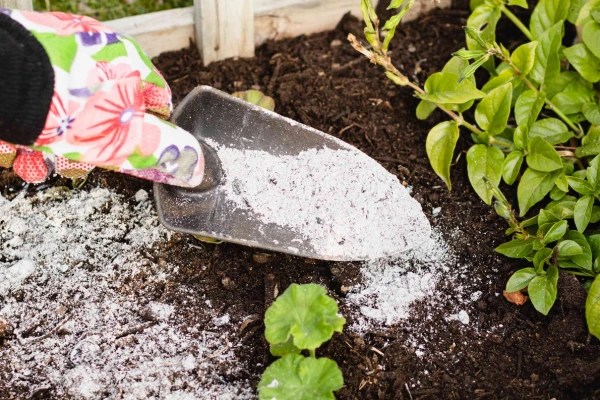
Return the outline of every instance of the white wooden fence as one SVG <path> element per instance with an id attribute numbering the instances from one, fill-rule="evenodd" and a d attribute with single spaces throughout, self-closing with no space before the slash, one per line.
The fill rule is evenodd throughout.
<path id="1" fill-rule="evenodd" d="M 108 21 L 104 23 L 116 31 L 135 38 L 147 54 L 152 57 L 166 51 L 178 50 L 188 46 L 190 39 L 194 39 L 206 64 L 214 61 L 232 57 L 253 57 L 255 47 L 270 39 L 279 39 L 318 32 L 334 28 L 344 14 L 350 11 L 353 15 L 360 16 L 360 0 L 194 0 L 194 6 L 157 12 Z M 433 7 L 448 7 L 452 0 L 443 0 L 439 2 L 432 0 L 422 0 L 405 16 L 404 21 L 412 20 Z M 0 0 L 0 7 L 31 9 L 31 0 Z"/>

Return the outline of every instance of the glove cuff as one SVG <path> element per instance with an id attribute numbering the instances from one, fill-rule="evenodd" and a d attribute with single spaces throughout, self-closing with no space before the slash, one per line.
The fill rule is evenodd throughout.
<path id="1" fill-rule="evenodd" d="M 32 145 L 40 134 L 44 127 L 54 91 L 54 72 L 48 56 L 42 45 L 27 29 L 0 10 L 0 139 L 15 144 Z"/>

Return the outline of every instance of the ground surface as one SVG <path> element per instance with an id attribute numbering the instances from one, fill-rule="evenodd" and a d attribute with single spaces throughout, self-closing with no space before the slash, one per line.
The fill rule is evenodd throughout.
<path id="1" fill-rule="evenodd" d="M 291 283 L 315 282 L 327 286 L 349 321 L 344 333 L 337 336 L 318 353 L 335 359 L 343 370 L 346 386 L 336 394 L 341 399 L 600 399 L 600 343 L 587 335 L 583 310 L 585 293 L 572 277 L 561 276 L 557 302 L 547 318 L 537 313 L 529 303 L 519 308 L 506 302 L 501 294 L 507 278 L 522 265 L 494 254 L 492 249 L 503 241 L 505 225 L 470 189 L 466 176 L 464 156 L 453 169 L 453 192 L 448 192 L 429 167 L 425 153 L 425 134 L 442 116 L 436 113 L 430 121 L 420 122 L 413 116 L 417 102 L 408 90 L 396 87 L 345 42 L 348 32 L 359 33 L 360 24 L 346 17 L 335 31 L 262 45 L 255 59 L 219 62 L 204 68 L 195 49 L 161 55 L 155 62 L 171 84 L 176 104 L 196 85 L 207 84 L 228 92 L 256 88 L 274 97 L 277 112 L 346 140 L 375 158 L 410 187 L 445 245 L 445 256 L 430 265 L 410 264 L 418 276 L 426 268 L 435 269 L 436 286 L 411 303 L 408 315 L 387 325 L 356 303 L 369 278 L 364 265 L 314 261 L 278 254 L 268 254 L 239 246 L 202 244 L 187 235 L 164 236 L 155 246 L 137 247 L 149 261 L 143 275 L 125 271 L 119 276 L 97 274 L 97 279 L 115 279 L 132 312 L 102 326 L 109 330 L 98 340 L 101 353 L 119 346 L 104 342 L 120 335 L 127 326 L 139 327 L 127 333 L 124 349 L 162 336 L 169 343 L 167 330 L 144 331 L 143 321 L 165 324 L 189 342 L 197 342 L 202 331 L 218 332 L 228 346 L 214 345 L 214 352 L 231 350 L 242 369 L 231 369 L 226 357 L 216 373 L 222 384 L 237 385 L 242 394 L 246 380 L 254 388 L 265 365 L 272 361 L 262 334 L 261 316 L 277 295 Z M 464 0 L 450 10 L 435 12 L 399 29 L 395 40 L 394 61 L 400 69 L 420 83 L 443 66 L 451 52 L 463 46 L 462 29 L 468 15 Z M 80 393 L 67 393 L 43 374 L 42 362 L 27 375 L 7 365 L 17 346 L 14 335 L 6 338 L 0 355 L 0 398 L 26 398 L 36 386 L 35 398 L 86 398 Z M 78 343 L 89 336 L 85 328 L 59 335 L 62 316 L 43 314 L 34 329 L 26 330 L 27 319 L 15 318 L 16 331 L 33 336 L 47 335 L 68 350 L 62 342 Z M 106 172 L 95 171 L 84 189 L 109 188 L 135 207 L 134 195 L 142 188 L 151 193 L 151 184 Z M 150 394 L 162 398 L 165 391 L 193 392 L 203 382 L 215 386 L 214 379 L 199 380 L 203 367 L 199 361 L 189 369 L 173 370 L 165 379 L 171 383 Z M 8 171 L 1 171 L 0 192 L 10 200 L 24 186 Z M 171 311 L 162 320 L 135 311 L 155 302 Z M 10 291 L 0 295 L 0 304 L 31 301 L 26 292 Z M 184 350 L 154 350 L 187 366 Z M 513 47 L 512 25 L 500 25 L 508 47 Z M 466 134 L 459 142 L 457 154 L 468 148 L 470 140 Z M 205 360 L 197 349 L 186 350 L 199 360 Z M 389 292 L 397 288 L 382 280 L 381 286 Z M 46 281 L 32 277 L 33 283 L 43 288 Z M 75 313 L 77 303 L 67 303 L 64 307 Z M 116 235 L 114 243 L 132 242 Z M 71 354 L 69 369 L 78 367 Z M 50 187 L 66 183 L 55 178 Z M 229 323 L 220 323 L 224 315 L 229 315 Z M 130 368 L 140 368 L 135 358 Z M 25 365 L 35 358 L 23 357 Z"/>

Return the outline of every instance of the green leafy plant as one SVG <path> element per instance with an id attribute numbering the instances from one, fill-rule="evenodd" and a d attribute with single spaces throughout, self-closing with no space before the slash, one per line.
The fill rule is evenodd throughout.
<path id="1" fill-rule="evenodd" d="M 600 233 L 596 224 L 600 219 L 600 176 L 600 117 L 599 94 L 595 84 L 600 81 L 600 0 L 540 0 L 533 10 L 528 28 L 508 7 L 529 8 L 527 0 L 470 0 L 471 12 L 465 28 L 466 46 L 455 53 L 442 70 L 430 76 L 422 87 L 412 82 L 393 65 L 388 48 L 402 17 L 413 4 L 415 0 L 392 0 L 388 8 L 401 10 L 381 26 L 370 0 L 361 0 L 361 7 L 365 23 L 365 45 L 351 34 L 348 38 L 353 47 L 385 70 L 385 75 L 397 85 L 411 87 L 420 101 L 416 111 L 418 119 L 426 119 L 438 108 L 450 118 L 431 129 L 426 139 L 426 151 L 433 169 L 451 190 L 450 169 L 460 132 L 470 134 L 473 144 L 466 154 L 468 176 L 473 189 L 485 203 L 492 205 L 508 223 L 511 240 L 495 250 L 508 257 L 525 259 L 534 265 L 515 272 L 507 283 L 506 292 L 527 291 L 535 308 L 545 315 L 549 312 L 556 299 L 559 271 L 577 275 L 588 292 L 586 315 L 590 332 L 600 338 Z M 496 25 L 504 15 L 523 33 L 523 43 L 510 51 L 503 45 L 496 42 Z M 507 185 L 517 185 L 517 213 L 498 188 L 502 181 Z M 581 27 L 581 43 L 563 43 L 564 33 L 569 24 Z M 478 69 L 485 69 L 488 79 L 479 89 L 473 75 Z"/>
<path id="2" fill-rule="evenodd" d="M 333 332 L 341 332 L 346 320 L 338 314 L 338 306 L 334 299 L 328 296 L 325 289 L 321 285 L 311 284 L 299 285 L 293 284 L 270 306 L 265 315 L 265 336 L 270 345 L 270 351 L 275 356 L 281 357 L 266 369 L 258 386 L 260 399 L 303 400 L 334 399 L 333 392 L 343 387 L 343 376 L 335 361 L 327 358 L 316 358 L 316 350 L 333 336 Z M 304 350 L 309 351 L 309 358 L 299 354 Z"/>

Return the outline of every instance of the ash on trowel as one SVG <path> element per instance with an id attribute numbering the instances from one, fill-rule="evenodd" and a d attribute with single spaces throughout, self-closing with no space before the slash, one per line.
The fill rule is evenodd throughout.
<path id="1" fill-rule="evenodd" d="M 334 150 L 327 148 L 306 150 L 295 156 L 275 156 L 263 151 L 234 149 L 216 146 L 226 177 L 226 196 L 236 207 L 250 211 L 262 222 L 287 227 L 296 233 L 298 241 L 308 241 L 316 251 L 327 256 L 348 259 L 373 259 L 398 254 L 415 247 L 427 239 L 430 234 L 430 225 L 421 208 L 395 176 L 389 173 L 375 161 L 358 151 Z"/>

